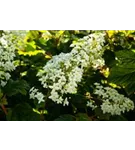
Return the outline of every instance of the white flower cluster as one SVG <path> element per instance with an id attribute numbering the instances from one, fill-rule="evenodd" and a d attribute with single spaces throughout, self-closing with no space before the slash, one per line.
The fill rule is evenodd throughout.
<path id="1" fill-rule="evenodd" d="M 72 44 L 71 43 L 71 47 L 73 47 L 72 53 L 76 53 L 77 54 L 77 58 L 81 64 L 82 67 L 86 67 L 91 66 L 96 69 L 99 67 L 102 67 L 104 64 L 104 58 L 103 60 L 102 56 L 104 52 L 103 45 L 104 47 L 105 40 L 104 38 L 105 34 L 103 33 L 94 33 L 87 36 L 86 36 L 78 41 Z"/>
<path id="2" fill-rule="evenodd" d="M 38 89 L 37 89 L 33 87 L 32 87 L 29 92 L 30 92 L 29 96 L 30 94 L 30 99 L 37 99 L 38 101 L 38 103 L 45 102 L 44 95 L 40 92 L 38 92 Z"/>
<path id="3" fill-rule="evenodd" d="M 56 56 L 54 56 L 52 60 L 49 61 L 43 69 L 45 70 L 43 71 L 38 73 L 38 76 L 42 77 L 39 79 L 44 88 L 48 88 L 51 89 L 51 95 L 48 97 L 51 99 L 55 102 L 59 104 L 68 105 L 68 101 L 66 97 L 66 99 L 63 99 L 63 94 L 72 93 L 76 93 L 77 83 L 81 81 L 82 75 L 84 70 L 76 66 L 76 60 L 73 58 L 72 53 L 68 53 L 68 54 L 61 53 L 60 55 Z"/>
<path id="4" fill-rule="evenodd" d="M 134 109 L 134 105 L 133 101 L 123 95 L 118 93 L 117 90 L 114 89 L 110 87 L 104 87 L 98 83 L 95 83 L 96 87 L 95 92 L 94 90 L 94 94 L 98 95 L 101 99 L 102 101 L 101 108 L 104 114 L 105 113 L 110 113 L 112 115 L 120 115 L 126 111 L 128 112 L 129 111 Z"/>
<path id="5" fill-rule="evenodd" d="M 102 58 L 102 55 L 104 51 L 102 47 L 104 43 L 104 33 L 100 33 L 96 34 L 96 33 L 85 37 L 79 40 L 75 43 L 70 46 L 73 47 L 72 51 L 69 53 L 62 53 L 58 55 L 51 57 L 53 58 L 49 61 L 47 63 L 43 68 L 43 70 L 36 75 L 40 77 L 39 81 L 40 81 L 44 88 L 48 88 L 51 90 L 49 98 L 55 102 L 59 104 L 68 105 L 69 103 L 67 97 L 63 99 L 63 95 L 68 93 L 73 94 L 77 92 L 78 83 L 81 82 L 82 76 L 83 78 L 84 69 L 89 67 L 93 67 L 95 68 L 104 64 L 104 62 Z"/>
<path id="6" fill-rule="evenodd" d="M 15 70 L 14 58 L 15 56 L 15 51 L 18 45 L 19 41 L 21 41 L 23 38 L 25 34 L 26 36 L 26 31 L 13 31 L 5 30 L 7 31 L 3 31 L 2 35 L 0 37 L 0 84 L 1 86 L 5 86 L 10 77 L 10 73 L 8 73 L 12 71 Z"/>

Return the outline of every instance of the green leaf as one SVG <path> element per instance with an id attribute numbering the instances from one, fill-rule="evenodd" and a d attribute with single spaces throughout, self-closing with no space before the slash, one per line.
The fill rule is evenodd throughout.
<path id="1" fill-rule="evenodd" d="M 36 47 L 35 45 L 31 45 L 34 43 L 30 43 L 26 45 L 28 46 L 25 48 L 26 52 L 29 51 L 33 51 L 37 48 Z"/>
<path id="2" fill-rule="evenodd" d="M 110 69 L 110 74 L 108 80 L 110 82 L 112 82 L 118 85 L 125 87 L 126 91 L 129 95 L 132 94 L 135 90 L 135 53 L 131 51 L 120 51 L 116 53 L 116 54 L 118 61 L 116 66 L 112 67 L 111 71 Z"/>
<path id="3" fill-rule="evenodd" d="M 40 121 L 40 115 L 33 111 L 33 108 L 27 103 L 23 103 L 16 105 L 14 109 L 13 108 L 12 112 L 10 111 L 8 116 L 7 119 L 13 121 Z"/>
<path id="4" fill-rule="evenodd" d="M 92 121 L 89 116 L 85 113 L 80 113 L 76 114 L 76 121 Z"/>
<path id="5" fill-rule="evenodd" d="M 28 91 L 29 87 L 28 83 L 24 80 L 19 80 L 13 81 L 15 80 L 10 79 L 6 86 L 4 88 L 4 92 L 9 96 L 15 95 L 19 93 L 23 95 L 26 95 L 27 93 L 27 89 Z"/>
<path id="6" fill-rule="evenodd" d="M 108 79 L 109 79 L 109 81 L 119 84 L 124 85 L 122 86 L 126 86 L 130 83 L 128 82 L 131 82 L 131 84 L 134 77 L 135 71 L 135 65 L 128 64 L 128 65 L 121 66 L 123 65 L 119 66 L 113 67 L 110 72 L 110 75 Z"/>
<path id="7" fill-rule="evenodd" d="M 64 114 L 66 115 L 62 115 L 60 116 L 56 119 L 53 121 L 75 121 L 77 119 L 75 117 L 69 114 Z"/>
<path id="8" fill-rule="evenodd" d="M 115 53 L 117 58 L 118 58 L 119 62 L 120 60 L 122 64 L 128 64 L 126 63 L 134 64 L 135 62 L 135 53 L 133 51 L 135 50 L 128 51 L 130 50 L 121 50 L 123 51 L 119 51 Z"/>

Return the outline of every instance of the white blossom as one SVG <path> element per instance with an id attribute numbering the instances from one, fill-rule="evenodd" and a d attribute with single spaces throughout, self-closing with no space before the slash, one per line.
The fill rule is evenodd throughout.
<path id="1" fill-rule="evenodd" d="M 6 30 L 4 31 L 2 31 L 2 35 L 0 37 L 0 84 L 1 86 L 5 86 L 7 82 L 10 78 L 10 72 L 14 70 L 15 70 L 16 67 L 14 62 L 16 47 L 17 49 L 20 45 L 21 46 L 22 41 L 25 35 L 26 35 L 26 31 L 18 31 L 12 30 L 14 31 Z"/>
<path id="2" fill-rule="evenodd" d="M 38 101 L 38 103 L 45 102 L 44 96 L 41 92 L 37 91 L 39 90 L 34 87 L 32 87 L 29 92 L 30 98 L 31 99 L 37 99 Z"/>
<path id="3" fill-rule="evenodd" d="M 67 97 L 66 97 L 63 103 L 63 106 L 67 105 L 68 106 L 69 105 L 69 101 L 68 101 Z"/>
<path id="4" fill-rule="evenodd" d="M 1 79 L 1 86 L 3 87 L 8 83 L 6 81 L 2 81 Z"/>
<path id="5" fill-rule="evenodd" d="M 87 101 L 87 106 L 92 108 L 93 111 L 94 109 L 98 107 L 94 104 L 94 102 L 90 100 L 91 101 Z"/>
<path id="6" fill-rule="evenodd" d="M 71 48 L 72 46 L 73 48 L 72 52 L 79 54 L 81 57 L 80 56 L 81 65 L 84 67 L 86 67 L 90 65 L 91 66 L 95 68 L 100 67 L 104 65 L 104 58 L 103 60 L 102 56 L 104 52 L 104 51 L 103 47 L 102 47 L 105 41 L 104 42 L 104 38 L 105 34 L 103 33 L 98 33 L 96 34 L 90 34 L 90 35 L 85 37 L 82 39 L 81 39 L 76 43 L 71 44 Z M 98 61 L 98 65 L 97 63 Z"/>
<path id="7" fill-rule="evenodd" d="M 84 70 L 90 67 L 97 68 L 95 67 L 103 66 L 104 64 L 102 57 L 104 51 L 102 47 L 104 43 L 104 35 L 106 34 L 100 33 L 95 33 L 78 40 L 76 43 L 71 44 L 71 47 L 73 47 L 72 51 L 69 53 L 60 53 L 59 55 L 53 56 L 51 60 L 47 62 L 48 63 L 44 66 L 42 71 L 37 74 L 38 78 L 39 76 L 39 82 L 40 80 L 44 88 L 48 88 L 51 90 L 49 98 L 55 102 L 59 104 L 68 105 L 68 100 L 63 98 L 63 95 L 66 94 L 70 93 L 71 94 L 75 94 L 77 91 L 78 83 L 80 83 L 83 77 Z"/>
<path id="8" fill-rule="evenodd" d="M 101 108 L 104 114 L 105 113 L 110 113 L 112 115 L 121 115 L 121 113 L 123 113 L 127 111 L 127 112 L 134 109 L 134 105 L 133 101 L 123 95 L 118 93 L 117 90 L 114 89 L 110 87 L 104 87 L 98 83 L 95 83 L 96 89 L 95 87 L 94 94 L 95 94 L 99 96 L 102 101 Z"/>

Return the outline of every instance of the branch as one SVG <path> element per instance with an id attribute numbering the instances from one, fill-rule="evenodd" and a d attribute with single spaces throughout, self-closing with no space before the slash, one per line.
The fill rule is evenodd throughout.
<path id="1" fill-rule="evenodd" d="M 7 115 L 8 113 L 5 106 L 2 104 L 0 104 L 1 107 L 5 114 Z"/>
<path id="2" fill-rule="evenodd" d="M 5 104 L 0 104 L 1 107 L 5 114 L 7 115 L 8 113 L 5 106 L 3 105 Z M 0 100 L 1 101 L 6 95 L 3 94 L 3 95 Z"/>

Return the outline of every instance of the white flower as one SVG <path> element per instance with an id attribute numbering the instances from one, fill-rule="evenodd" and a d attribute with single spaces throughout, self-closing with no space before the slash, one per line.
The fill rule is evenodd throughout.
<path id="1" fill-rule="evenodd" d="M 33 92 L 31 93 L 30 94 L 30 99 L 35 99 L 35 93 Z"/>
<path id="2" fill-rule="evenodd" d="M 40 92 L 37 91 L 39 90 L 34 87 L 32 87 L 29 92 L 30 98 L 31 99 L 37 99 L 38 101 L 38 103 L 45 102 L 44 95 Z"/>
<path id="3" fill-rule="evenodd" d="M 1 86 L 4 87 L 7 83 L 8 82 L 1 81 Z"/>
<path id="4" fill-rule="evenodd" d="M 93 110 L 98 107 L 91 101 L 88 101 L 87 103 L 87 107 L 91 107 L 92 109 Z"/>
<path id="5" fill-rule="evenodd" d="M 44 99 L 44 95 L 40 92 L 39 92 L 34 96 L 38 99 L 38 103 L 40 103 L 46 101 Z"/>
<path id="6" fill-rule="evenodd" d="M 48 97 L 54 101 L 59 98 L 59 97 L 58 93 L 54 90 L 52 90 L 51 93 L 52 94 Z"/>
<path id="7" fill-rule="evenodd" d="M 69 103 L 67 98 L 66 97 L 63 103 L 63 106 L 67 105 L 68 107 Z"/>

